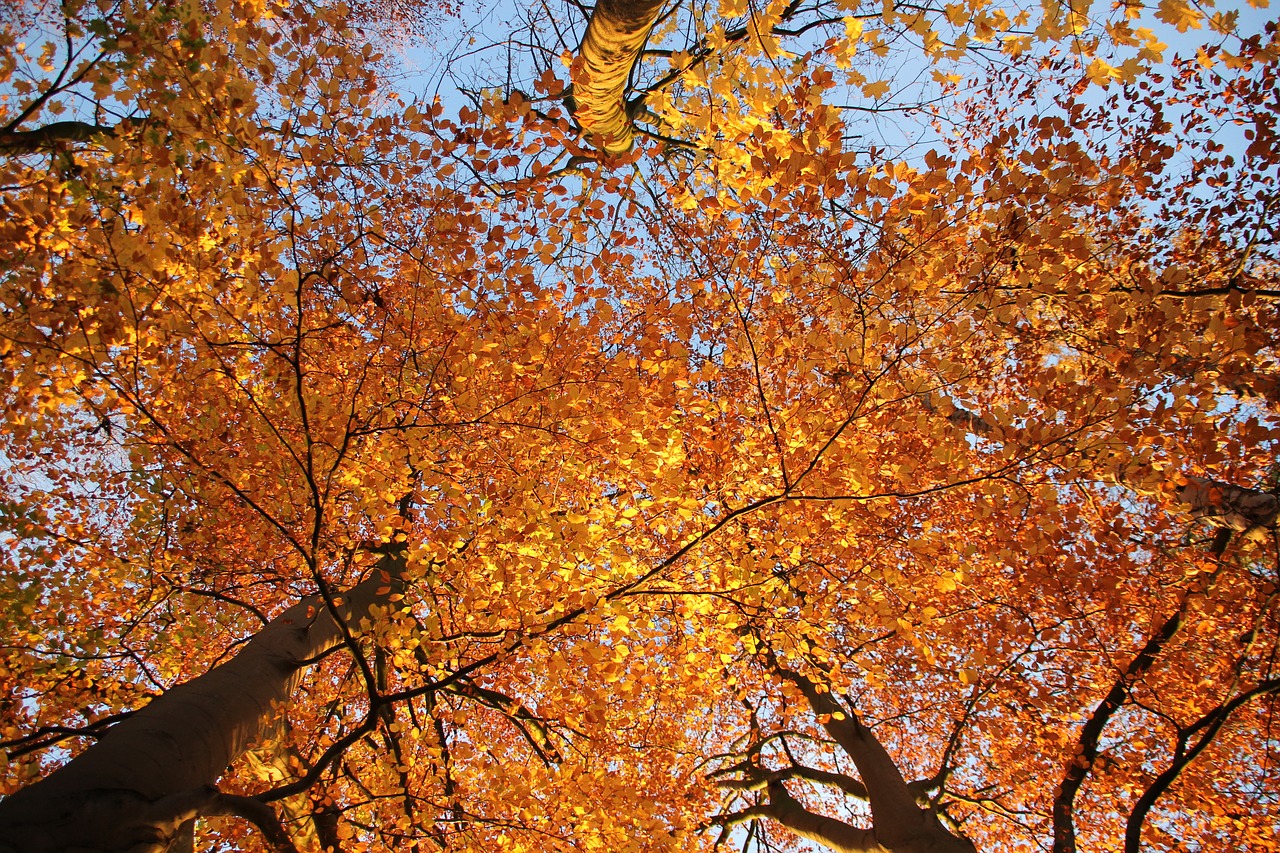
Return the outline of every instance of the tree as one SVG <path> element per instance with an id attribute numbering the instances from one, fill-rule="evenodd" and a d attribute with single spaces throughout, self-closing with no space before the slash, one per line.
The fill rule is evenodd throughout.
<path id="1" fill-rule="evenodd" d="M 202 843 L 285 848 L 690 849 L 729 837 L 767 849 L 780 828 L 837 849 L 966 849 L 1050 843 L 1057 849 L 1269 840 L 1275 828 L 1272 711 L 1277 690 L 1274 333 L 1275 27 L 1255 37 L 1179 3 L 1160 7 L 1168 27 L 1207 23 L 1225 40 L 1159 78 L 1157 38 L 1128 22 L 1048 8 L 1031 38 L 1017 10 L 723 4 L 718 9 L 604 2 L 587 17 L 565 80 L 540 60 L 529 84 L 490 92 L 456 117 L 388 90 L 385 59 L 352 28 L 347 6 L 63 5 L 52 47 L 26 61 L 16 33 L 44 19 L 12 13 L 6 118 L 4 314 L 6 624 L 4 738 L 9 754 L 0 836 L 13 849 L 180 849 L 202 816 Z M 851 86 L 878 118 L 904 105 L 962 131 L 917 159 L 857 141 Z M 918 43 L 933 82 L 893 99 L 876 63 Z M 1253 127 L 1245 155 L 1220 151 L 1215 120 Z M 1112 86 L 1098 106 L 1088 81 Z"/>

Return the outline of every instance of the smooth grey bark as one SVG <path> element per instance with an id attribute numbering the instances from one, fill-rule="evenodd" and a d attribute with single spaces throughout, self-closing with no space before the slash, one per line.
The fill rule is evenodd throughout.
<path id="1" fill-rule="evenodd" d="M 0 130 L 0 154 L 18 156 L 60 149 L 75 144 L 88 143 L 123 134 L 132 129 L 144 126 L 148 120 L 144 118 L 122 119 L 117 125 L 104 125 L 74 120 L 57 121 L 29 130 L 18 130 L 11 127 Z"/>
<path id="2" fill-rule="evenodd" d="M 855 827 L 833 818 L 811 812 L 792 796 L 780 781 L 768 783 L 768 800 L 734 815 L 732 823 L 740 823 L 750 819 L 767 818 L 780 824 L 802 838 L 822 845 L 837 853 L 891 853 L 879 844 L 872 829 Z"/>
<path id="3" fill-rule="evenodd" d="M 1221 527 L 1244 534 L 1246 538 L 1257 538 L 1262 532 L 1274 527 L 1280 511 L 1280 499 L 1275 494 L 1241 487 L 1206 478 L 1192 477 L 1179 490 L 1179 499 L 1194 517 L 1204 518 Z"/>
<path id="4" fill-rule="evenodd" d="M 253 799 L 221 795 L 213 785 L 231 763 L 245 751 L 289 698 L 310 662 L 343 642 L 346 626 L 356 624 L 401 587 L 406 558 L 402 547 L 380 559 L 373 576 L 335 598 L 338 619 L 327 608 L 321 596 L 306 597 L 276 617 L 228 661 L 164 693 L 107 732 L 103 738 L 55 772 L 0 801 L 0 853 L 117 853 L 168 853 L 181 838 L 183 825 L 200 815 L 235 814 L 249 819 L 271 836 L 278 827 L 270 808 Z M 287 838 L 269 838 L 270 842 L 287 849 Z"/>
<path id="5" fill-rule="evenodd" d="M 579 52 L 583 65 L 583 77 L 573 85 L 573 114 L 594 145 L 609 154 L 620 155 L 630 150 L 634 141 L 634 130 L 625 103 L 625 94 L 631 73 L 664 4 L 664 0 L 599 0 L 592 12 Z"/>
<path id="6" fill-rule="evenodd" d="M 755 790 L 763 786 L 767 796 L 761 802 L 719 821 L 726 826 L 761 818 L 771 819 L 806 839 L 823 845 L 838 853 L 976 853 L 971 841 L 948 830 L 933 810 L 919 806 L 917 789 L 905 780 L 893 759 L 869 727 L 863 724 L 853 710 L 845 707 L 823 687 L 781 664 L 771 652 L 767 654 L 768 665 L 777 675 L 797 688 L 834 742 L 854 761 L 861 783 L 850 779 L 841 782 L 829 777 L 839 775 L 798 768 L 800 772 L 766 771 L 749 760 L 721 772 L 744 774 L 745 779 L 722 782 L 728 788 Z M 870 804 L 872 815 L 871 827 L 859 827 L 810 811 L 787 790 L 782 780 L 793 776 L 836 787 Z"/>
<path id="7" fill-rule="evenodd" d="M 872 814 L 872 825 L 869 835 L 846 833 L 832 836 L 830 842 L 812 838 L 833 847 L 841 853 L 858 853 L 884 850 L 896 853 L 976 853 L 972 841 L 949 832 L 933 811 L 917 806 L 916 796 L 892 758 L 871 729 L 862 723 L 855 712 L 842 706 L 828 691 L 822 690 L 806 677 L 775 663 L 774 668 L 779 675 L 797 687 L 832 738 L 853 761 L 866 791 Z"/>

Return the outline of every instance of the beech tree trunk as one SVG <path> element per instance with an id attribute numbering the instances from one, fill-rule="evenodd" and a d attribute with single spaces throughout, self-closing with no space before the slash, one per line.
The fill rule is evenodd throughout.
<path id="1" fill-rule="evenodd" d="M 805 837 L 831 846 L 840 853 L 975 853 L 972 842 L 949 831 L 932 811 L 919 807 L 913 792 L 890 755 L 871 730 L 864 725 L 853 710 L 842 706 L 831 694 L 796 672 L 775 664 L 775 671 L 798 688 L 833 739 L 852 760 L 867 791 L 872 815 L 872 826 L 868 829 L 854 827 L 809 813 L 789 796 L 780 802 L 775 799 L 778 792 L 771 790 L 771 805 L 779 805 L 777 820 Z M 822 820 L 823 824 L 810 826 L 815 818 Z"/>
<path id="2" fill-rule="evenodd" d="M 663 0 L 599 0 L 593 11 L 579 51 L 583 64 L 583 76 L 573 83 L 574 116 L 593 144 L 608 154 L 619 155 L 631 150 L 635 134 L 625 101 L 625 92 L 631 73 L 663 6 Z"/>
<path id="3" fill-rule="evenodd" d="M 185 683 L 174 687 L 108 731 L 102 739 L 52 774 L 0 801 L 0 853 L 117 853 L 164 853 L 176 849 L 186 827 L 199 815 L 239 813 L 270 832 L 271 811 L 254 799 L 221 795 L 213 785 L 231 763 L 252 744 L 282 704 L 286 704 L 309 662 L 343 642 L 343 628 L 316 595 L 289 607 L 254 636 L 234 658 Z M 383 558 L 373 576 L 338 597 L 338 614 L 346 624 L 357 623 L 401 585 L 405 560 L 403 550 Z"/>
<path id="4" fill-rule="evenodd" d="M 768 773 L 751 759 L 712 775 L 741 774 L 746 779 L 721 782 L 725 787 L 750 790 L 765 790 L 768 795 L 755 805 L 728 816 L 719 822 L 726 826 L 766 817 L 800 836 L 839 853 L 976 853 L 972 842 L 947 828 L 932 809 L 919 806 L 916 791 L 906 781 L 893 759 L 869 727 L 863 724 L 854 710 L 840 703 L 827 688 L 780 664 L 771 651 L 766 657 L 773 671 L 798 689 L 823 727 L 854 764 L 861 780 L 841 779 L 839 774 L 795 767 L 796 773 Z M 787 790 L 782 780 L 788 775 L 836 787 L 851 796 L 869 803 L 872 815 L 870 827 L 859 827 L 809 810 Z"/>

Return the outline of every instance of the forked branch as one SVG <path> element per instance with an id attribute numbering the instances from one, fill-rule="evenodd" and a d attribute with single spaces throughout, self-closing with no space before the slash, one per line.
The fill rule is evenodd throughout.
<path id="1" fill-rule="evenodd" d="M 869 853 L 876 850 L 900 853 L 974 853 L 972 842 L 947 830 L 934 810 L 918 805 L 918 787 L 908 784 L 890 755 L 869 727 L 862 723 L 855 712 L 836 699 L 829 690 L 796 671 L 784 666 L 771 651 L 765 652 L 765 661 L 775 674 L 797 688 L 825 730 L 854 763 L 861 781 L 838 774 L 799 766 L 774 771 L 764 769 L 754 756 L 717 774 L 739 777 L 720 782 L 727 788 L 739 790 L 763 790 L 765 797 L 752 807 L 722 817 L 721 825 L 733 825 L 764 817 L 775 821 L 801 836 L 824 845 L 840 853 Z M 869 803 L 872 814 L 872 827 L 859 827 L 810 811 L 785 788 L 784 779 L 797 778 L 837 788 Z"/>

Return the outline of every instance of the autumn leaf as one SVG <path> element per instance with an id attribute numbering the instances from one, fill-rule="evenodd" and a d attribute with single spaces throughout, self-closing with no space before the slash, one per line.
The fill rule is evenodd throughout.
<path id="1" fill-rule="evenodd" d="M 868 83 L 862 86 L 863 94 L 867 97 L 873 99 L 878 99 L 887 95 L 890 90 L 890 83 L 887 81 L 875 81 L 877 82 Z"/>
<path id="2" fill-rule="evenodd" d="M 1184 0 L 1161 0 L 1156 15 L 1158 19 L 1176 28 L 1181 34 L 1193 29 L 1201 29 L 1203 16 L 1200 11 Z"/>

